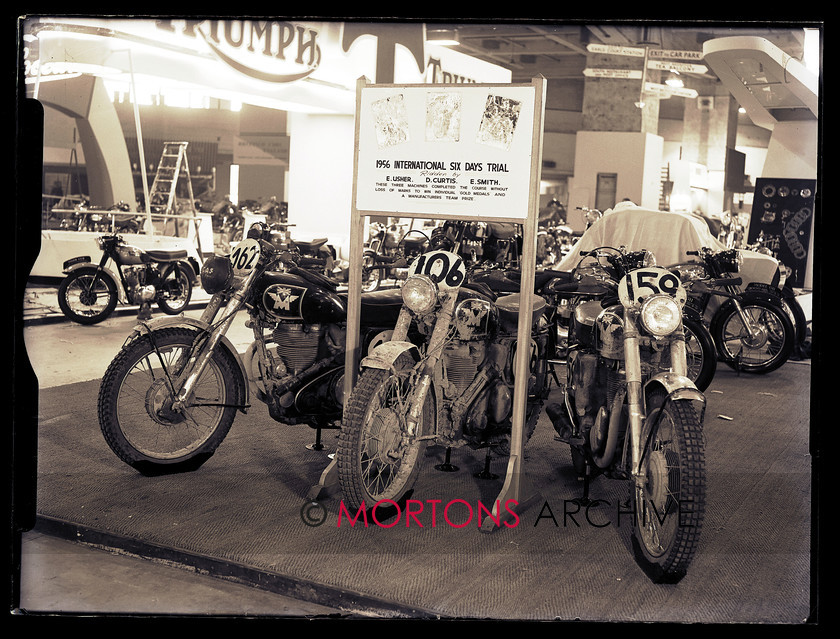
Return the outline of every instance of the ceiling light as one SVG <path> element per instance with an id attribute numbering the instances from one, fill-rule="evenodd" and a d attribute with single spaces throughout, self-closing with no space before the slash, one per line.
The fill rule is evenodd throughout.
<path id="1" fill-rule="evenodd" d="M 432 44 L 447 46 L 454 46 L 460 44 L 457 31 L 453 29 L 435 29 L 426 31 L 426 41 Z"/>
<path id="2" fill-rule="evenodd" d="M 673 88 L 683 88 L 684 84 L 683 80 L 679 76 L 679 75 L 672 71 L 672 74 L 665 80 L 665 84 Z"/>

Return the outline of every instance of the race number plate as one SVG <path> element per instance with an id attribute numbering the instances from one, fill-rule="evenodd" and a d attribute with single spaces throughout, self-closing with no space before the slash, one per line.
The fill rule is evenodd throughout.
<path id="1" fill-rule="evenodd" d="M 244 276 L 254 269 L 259 261 L 260 251 L 260 246 L 258 240 L 251 238 L 247 238 L 238 243 L 232 252 L 230 258 L 234 275 L 239 276 Z"/>
<path id="2" fill-rule="evenodd" d="M 464 281 L 466 277 L 466 269 L 461 258 L 457 255 L 446 251 L 436 250 L 421 255 L 409 266 L 409 275 L 425 275 L 437 283 L 438 287 L 442 289 L 459 287 Z"/>
<path id="3" fill-rule="evenodd" d="M 687 295 L 685 289 L 682 285 L 679 277 L 662 267 L 648 267 L 632 271 L 623 278 L 619 285 L 619 298 L 623 305 L 628 306 L 643 302 L 647 297 L 657 294 L 666 294 L 674 297 L 681 306 L 685 304 Z"/>

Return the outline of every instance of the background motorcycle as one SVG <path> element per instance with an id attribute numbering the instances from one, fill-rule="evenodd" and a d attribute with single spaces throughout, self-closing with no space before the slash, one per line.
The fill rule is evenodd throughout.
<path id="1" fill-rule="evenodd" d="M 102 235 L 95 240 L 102 251 L 102 256 L 98 264 L 92 263 L 90 256 L 78 256 L 63 263 L 63 272 L 67 274 L 58 287 L 58 303 L 63 313 L 68 319 L 81 324 L 95 324 L 108 318 L 114 310 L 118 302 L 141 305 L 141 314 L 150 314 L 149 305 L 155 301 L 163 312 L 172 315 L 180 313 L 191 300 L 193 282 L 196 277 L 197 266 L 187 259 L 187 250 L 144 250 L 126 243 L 120 235 Z M 110 260 L 116 266 L 115 271 L 108 267 Z"/>
<path id="2" fill-rule="evenodd" d="M 380 224 L 373 231 L 372 239 L 364 250 L 362 261 L 362 292 L 369 292 L 377 290 L 384 279 L 406 280 L 409 263 L 429 247 L 430 238 L 422 231 L 418 229 L 412 229 L 401 235 L 397 231 L 400 225 L 392 225 L 388 228 Z"/>
<path id="3" fill-rule="evenodd" d="M 450 447 L 486 448 L 488 453 L 509 454 L 516 350 L 520 295 L 496 296 L 488 287 L 470 281 L 459 249 L 464 223 L 449 223 L 449 230 L 457 229 L 453 245 L 435 243 L 451 235 L 433 235 L 432 249 L 413 261 L 408 278 L 401 289 L 403 305 L 390 340 L 373 349 L 362 361 L 360 377 L 348 400 L 336 455 L 339 478 L 345 502 L 356 508 L 383 500 L 400 501 L 413 490 L 425 447 L 432 442 Z M 546 302 L 536 297 L 534 304 L 531 342 L 525 346 L 531 353 L 525 424 L 526 436 L 532 432 L 549 389 L 547 363 L 548 327 L 542 318 Z M 412 330 L 423 338 L 420 344 L 410 338 Z"/>
<path id="4" fill-rule="evenodd" d="M 120 459 L 145 475 L 195 470 L 210 458 L 226 436 L 238 411 L 248 410 L 252 395 L 267 406 L 270 417 L 285 424 L 305 424 L 318 431 L 313 448 L 320 448 L 321 428 L 337 428 L 342 412 L 347 300 L 325 276 L 296 266 L 280 235 L 264 223 L 255 223 L 229 256 L 216 256 L 207 260 L 201 270 L 202 287 L 212 296 L 200 318 L 163 317 L 138 325 L 107 369 L 100 387 L 98 406 L 100 428 L 107 443 Z M 401 305 L 398 291 L 383 291 L 363 296 L 361 309 L 364 343 L 375 343 L 378 332 L 392 327 Z M 239 310 L 246 310 L 255 340 L 241 357 L 225 335 Z"/>
<path id="5" fill-rule="evenodd" d="M 796 337 L 795 325 L 797 321 L 791 306 L 787 306 L 778 288 L 760 283 L 752 283 L 742 290 L 740 278 L 731 276 L 739 271 L 742 258 L 738 249 L 719 251 L 703 248 L 698 251 L 687 251 L 688 255 L 697 255 L 702 262 L 689 262 L 669 267 L 682 281 L 689 293 L 688 304 L 702 317 L 706 317 L 721 360 L 735 370 L 758 374 L 768 373 L 781 367 L 793 353 Z M 710 303 L 714 295 L 725 300 L 710 316 Z M 799 321 L 804 323 L 804 313 Z"/>
<path id="6" fill-rule="evenodd" d="M 678 277 L 666 269 L 643 263 L 631 266 L 615 287 L 615 273 L 598 279 L 602 294 L 579 302 L 572 310 L 564 401 L 546 408 L 560 440 L 569 444 L 575 469 L 585 479 L 583 500 L 588 502 L 589 481 L 600 475 L 628 482 L 634 523 L 632 539 L 636 561 L 654 582 L 674 583 L 683 578 L 696 552 L 705 510 L 705 460 L 703 426 L 705 399 L 687 375 L 682 319 L 686 293 Z M 587 275 L 602 265 L 608 268 L 613 261 L 601 259 L 609 253 L 620 255 L 618 250 L 603 248 L 585 255 L 580 263 Z M 597 258 L 585 265 L 589 256 Z"/>

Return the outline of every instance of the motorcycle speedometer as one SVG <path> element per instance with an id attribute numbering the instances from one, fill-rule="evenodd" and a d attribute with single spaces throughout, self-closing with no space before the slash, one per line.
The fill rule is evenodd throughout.
<path id="1" fill-rule="evenodd" d="M 428 276 L 422 275 L 412 275 L 407 278 L 402 288 L 402 299 L 406 306 L 413 312 L 421 315 L 431 312 L 435 307 L 438 297 L 438 287 Z"/>
<path id="2" fill-rule="evenodd" d="M 648 297 L 643 303 L 640 310 L 640 318 L 645 329 L 654 336 L 663 336 L 671 334 L 680 326 L 682 311 L 679 303 L 672 296 L 661 294 Z"/>

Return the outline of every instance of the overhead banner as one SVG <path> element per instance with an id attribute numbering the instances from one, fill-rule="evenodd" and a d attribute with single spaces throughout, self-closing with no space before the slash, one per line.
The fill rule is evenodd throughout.
<path id="1" fill-rule="evenodd" d="M 533 85 L 385 86 L 362 87 L 360 91 L 356 207 L 360 212 L 417 215 L 439 218 L 451 217 L 523 219 L 528 216 L 534 134 L 536 89 Z"/>

